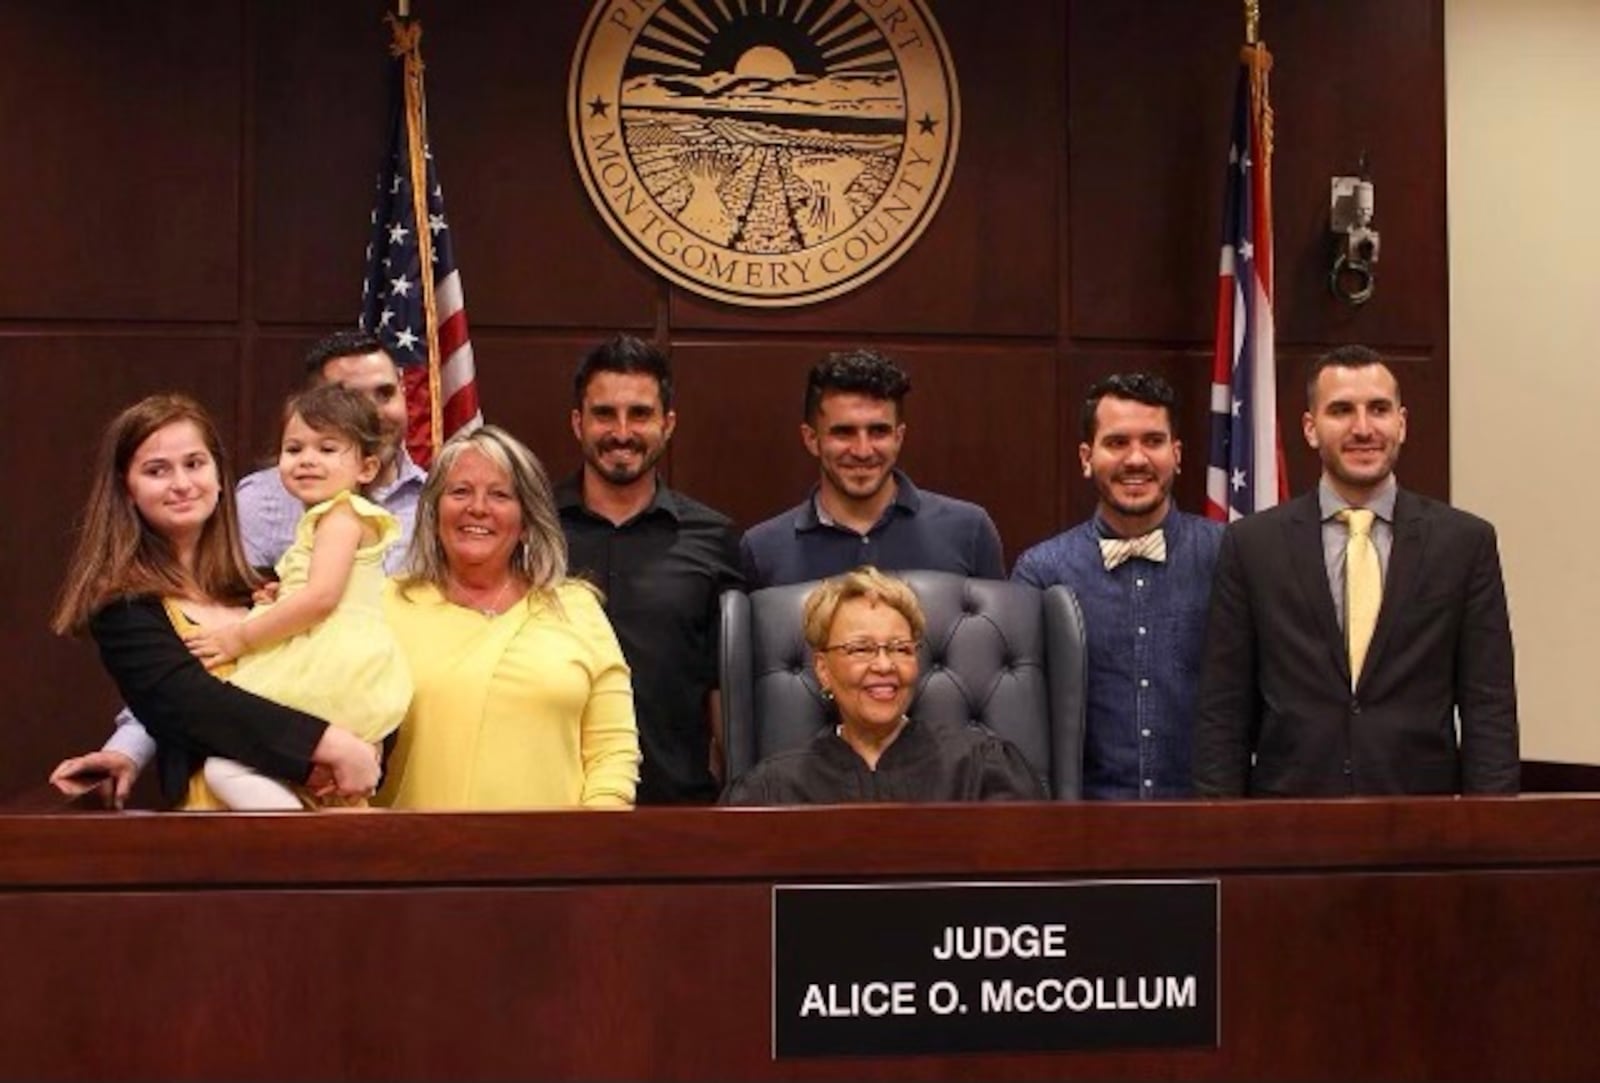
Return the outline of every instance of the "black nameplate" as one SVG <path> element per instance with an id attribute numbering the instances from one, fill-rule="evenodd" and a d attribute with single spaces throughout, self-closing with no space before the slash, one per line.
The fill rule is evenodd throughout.
<path id="1" fill-rule="evenodd" d="M 774 889 L 773 994 L 774 1057 L 1214 1046 L 1218 1043 L 1218 886 L 1216 880 L 1002 884 L 946 884 L 778 886 Z"/>

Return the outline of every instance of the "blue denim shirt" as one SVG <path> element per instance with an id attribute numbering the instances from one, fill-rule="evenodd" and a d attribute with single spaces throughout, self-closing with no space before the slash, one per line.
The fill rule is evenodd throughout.
<path id="1" fill-rule="evenodd" d="M 1165 564 L 1134 557 L 1107 573 L 1099 549 L 1098 539 L 1116 535 L 1097 517 L 1024 552 L 1015 565 L 1011 578 L 1043 588 L 1061 583 L 1073 590 L 1083 610 L 1088 641 L 1088 680 L 1083 792 L 1087 799 L 1154 799 L 1192 796 L 1192 731 L 1212 577 L 1224 526 L 1174 509 L 1162 523 L 1168 552 Z"/>

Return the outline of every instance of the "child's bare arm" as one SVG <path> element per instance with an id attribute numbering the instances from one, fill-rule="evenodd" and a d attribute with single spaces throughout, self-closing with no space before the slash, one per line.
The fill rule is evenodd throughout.
<path id="1" fill-rule="evenodd" d="M 315 527 L 307 585 L 246 621 L 203 631 L 184 640 L 201 661 L 210 668 L 253 650 L 259 650 L 315 626 L 337 607 L 349 580 L 357 548 L 369 531 L 348 504 L 340 503 L 329 509 Z"/>

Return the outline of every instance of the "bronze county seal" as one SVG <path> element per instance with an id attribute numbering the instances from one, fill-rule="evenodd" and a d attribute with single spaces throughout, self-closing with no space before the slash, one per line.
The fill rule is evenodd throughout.
<path id="1" fill-rule="evenodd" d="M 600 0 L 590 15 L 573 58 L 568 97 L 569 130 L 578 169 L 595 206 L 621 241 L 656 271 L 690 290 L 740 306 L 793 306 L 837 296 L 884 272 L 915 242 L 936 211 L 953 171 L 959 135 L 958 85 L 948 49 L 925 0 Z"/>

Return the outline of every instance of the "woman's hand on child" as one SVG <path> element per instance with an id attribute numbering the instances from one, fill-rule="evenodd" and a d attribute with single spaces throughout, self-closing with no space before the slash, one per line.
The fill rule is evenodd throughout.
<path id="1" fill-rule="evenodd" d="M 357 797 L 370 796 L 375 792 L 379 777 L 379 758 L 373 746 L 346 731 L 329 725 L 312 754 L 313 763 L 328 769 L 332 776 L 334 793 L 344 797 Z M 317 787 L 313 786 L 311 791 L 317 794 Z"/>
<path id="2" fill-rule="evenodd" d="M 184 642 L 193 655 L 204 664 L 208 670 L 213 670 L 238 658 L 249 651 L 243 632 L 243 621 L 211 629 L 203 630 L 185 637 Z"/>
<path id="3" fill-rule="evenodd" d="M 315 764 L 305 782 L 306 789 L 315 797 L 319 799 L 331 797 L 337 795 L 337 788 L 331 768 L 321 764 Z"/>
<path id="4" fill-rule="evenodd" d="M 252 593 L 252 605 L 260 607 L 273 604 L 278 598 L 281 588 L 281 583 L 277 581 L 272 581 L 263 584 Z"/>

